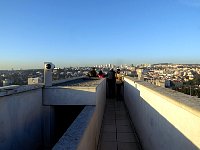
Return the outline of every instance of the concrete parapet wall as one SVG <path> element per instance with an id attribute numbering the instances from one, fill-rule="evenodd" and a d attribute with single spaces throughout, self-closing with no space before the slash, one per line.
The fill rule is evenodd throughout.
<path id="1" fill-rule="evenodd" d="M 20 150 L 35 149 L 39 149 L 42 147 L 43 137 L 43 130 L 42 126 L 43 122 L 43 117 L 42 112 L 43 114 L 42 105 L 42 88 L 38 88 L 38 86 L 35 90 L 32 85 L 30 89 L 28 85 L 27 90 L 23 88 L 22 90 L 17 90 L 8 96 L 4 96 L 0 97 L 0 149 L 5 150 L 14 150 L 18 149 Z"/>
<path id="2" fill-rule="evenodd" d="M 100 130 L 102 122 L 105 105 L 106 99 L 106 80 L 102 80 L 101 84 L 99 84 L 96 90 L 95 100 L 94 98 L 95 105 L 93 106 L 85 106 L 84 110 L 81 113 L 64 134 L 58 142 L 54 147 L 53 150 L 58 150 L 62 149 L 71 150 L 93 150 L 97 149 L 98 142 L 99 138 Z"/>
<path id="3" fill-rule="evenodd" d="M 0 149 L 4 150 L 10 150 L 21 149 L 19 150 L 36 149 L 51 148 L 51 137 L 53 136 L 54 124 L 54 105 L 90 105 L 92 106 L 86 106 L 87 110 L 90 110 L 88 115 L 88 120 L 83 116 L 82 120 L 79 125 L 81 128 L 82 124 L 81 123 L 85 123 L 85 127 L 81 133 L 76 138 L 81 137 L 77 145 L 75 145 L 76 149 L 83 150 L 92 150 L 96 149 L 98 142 L 105 104 L 106 98 L 106 79 L 101 79 L 96 82 L 90 86 L 81 87 L 75 86 L 77 87 L 55 86 L 51 87 L 43 88 L 42 89 L 43 85 L 18 86 L 7 89 L 3 88 L 0 91 Z M 73 132 L 76 133 L 75 129 Z"/>
<path id="4" fill-rule="evenodd" d="M 64 79 L 60 80 L 56 80 L 52 81 L 53 86 L 54 85 L 66 82 L 78 79 L 81 79 L 86 76 L 82 76 L 80 77 L 76 77 Z"/>
<path id="5" fill-rule="evenodd" d="M 44 88 L 43 95 L 43 104 L 46 105 L 96 105 L 97 101 L 97 95 L 99 90 L 97 90 L 103 86 L 105 86 L 102 88 L 106 89 L 105 79 L 100 79 L 102 80 L 98 80 L 98 84 L 90 86 L 84 87 L 86 86 L 58 86 L 48 87 Z"/>
<path id="6" fill-rule="evenodd" d="M 139 136 L 143 149 L 148 150 L 177 150 L 181 149 L 188 150 L 195 150 L 200 149 L 200 103 L 199 99 L 177 92 L 173 91 L 169 89 L 158 87 L 142 81 L 137 81 L 129 77 L 125 78 L 124 90 L 125 102 L 129 111 L 131 118 L 135 125 L 136 130 Z"/>
<path id="7" fill-rule="evenodd" d="M 103 118 L 104 112 L 106 101 L 106 80 L 105 78 L 97 88 L 96 97 L 96 109 L 95 113 L 96 119 L 95 118 L 96 123 L 96 127 L 95 125 L 96 130 L 95 145 L 97 146 L 98 144 L 100 132 L 101 127 Z"/>
<path id="8" fill-rule="evenodd" d="M 80 114 L 68 129 L 64 134 L 53 148 L 53 150 L 61 150 L 59 149 L 68 150 L 75 150 L 83 148 L 89 150 L 95 147 L 94 146 L 92 143 L 94 143 L 94 134 L 95 136 L 94 129 L 95 131 L 94 127 L 93 116 L 94 116 L 95 106 L 86 106 Z M 91 144 L 88 144 L 89 143 Z"/>
<path id="9" fill-rule="evenodd" d="M 95 100 L 96 94 L 96 88 L 94 87 L 88 88 L 82 87 L 51 87 L 49 88 L 45 88 L 43 94 L 44 92 L 44 96 L 43 103 L 45 105 L 94 105 L 96 104 Z"/>

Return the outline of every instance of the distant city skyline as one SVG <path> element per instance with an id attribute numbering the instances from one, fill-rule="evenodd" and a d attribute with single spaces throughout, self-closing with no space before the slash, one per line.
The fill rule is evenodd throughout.
<path id="1" fill-rule="evenodd" d="M 0 70 L 9 69 L 26 69 L 43 68 L 43 62 L 50 61 L 54 63 L 56 67 L 79 66 L 91 66 L 97 64 L 140 64 L 144 63 L 151 64 L 160 63 L 195 64 L 199 64 L 200 48 L 200 1 L 194 0 L 169 0 L 165 1 L 155 0 L 150 1 L 148 0 L 123 0 L 125 1 L 117 0 L 87 0 L 83 1 L 79 0 L 59 0 L 55 1 L 51 0 L 31 0 L 27 1 L 23 0 L 18 1 L 4 0 L 0 0 Z"/>

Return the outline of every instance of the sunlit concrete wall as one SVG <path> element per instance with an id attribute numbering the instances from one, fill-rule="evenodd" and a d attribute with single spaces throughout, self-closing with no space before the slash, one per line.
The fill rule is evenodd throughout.
<path id="1" fill-rule="evenodd" d="M 37 149 L 41 148 L 43 143 L 43 126 L 42 128 L 43 121 L 43 117 L 42 112 L 43 114 L 42 103 L 42 88 L 38 88 L 34 89 L 32 87 L 32 90 L 25 90 L 20 92 L 16 92 L 14 91 L 11 95 L 3 96 L 0 97 L 0 149 L 3 150 L 14 150 L 19 149 L 17 150 Z M 29 88 L 28 85 L 27 88 Z"/>
<path id="2" fill-rule="evenodd" d="M 141 142 L 142 146 L 145 150 L 195 150 L 200 149 L 200 103 L 199 99 L 177 92 L 173 91 L 169 89 L 158 87 L 142 81 L 138 81 L 126 76 L 125 80 L 124 89 L 125 102 L 129 111 L 131 118 L 134 123 L 137 132 Z"/>
<path id="3" fill-rule="evenodd" d="M 95 99 L 96 95 L 96 87 L 74 87 L 60 86 L 56 86 L 54 87 L 48 87 L 44 89 L 43 96 L 43 104 L 46 105 L 95 105 L 96 103 Z"/>
<path id="4" fill-rule="evenodd" d="M 53 149 L 56 150 L 62 149 L 75 150 L 93 150 L 97 149 L 97 147 L 99 139 L 100 130 L 102 122 L 105 105 L 106 99 L 106 80 L 102 79 L 100 83 L 95 89 L 96 93 L 94 98 L 93 101 L 95 102 L 94 105 L 86 106 L 85 108 L 65 133 L 54 147 Z"/>
<path id="5" fill-rule="evenodd" d="M 51 139 L 54 128 L 54 105 L 91 105 L 94 109 L 91 116 L 90 116 L 83 133 L 80 140 L 76 146 L 75 144 L 76 149 L 83 149 L 92 150 L 96 148 L 98 141 L 100 129 L 102 121 L 106 98 L 106 79 L 99 80 L 99 84 L 94 87 L 90 87 L 86 88 L 76 87 L 75 89 L 71 89 L 63 87 L 54 87 L 46 88 L 42 89 L 43 85 L 24 86 L 20 86 L 15 89 L 11 90 L 4 91 L 0 93 L 0 149 L 4 150 L 14 150 L 19 149 L 21 150 L 51 148 Z M 82 121 L 85 122 L 84 118 Z M 80 126 L 82 125 L 80 121 Z"/>
<path id="6" fill-rule="evenodd" d="M 99 139 L 100 131 L 102 123 L 105 106 L 106 100 L 106 81 L 104 78 L 101 83 L 96 87 L 96 95 L 95 100 L 96 104 L 95 105 L 95 109 L 93 114 L 91 118 L 89 124 L 88 122 L 87 128 L 84 133 L 80 143 L 79 144 L 77 150 L 93 150 L 97 149 L 97 147 Z"/>
<path id="7" fill-rule="evenodd" d="M 95 117 L 94 121 L 96 122 L 95 125 L 96 123 L 95 129 L 96 127 L 95 146 L 99 145 L 98 144 L 100 132 L 100 130 L 102 123 L 104 112 L 106 100 L 106 79 L 102 79 L 104 80 L 101 82 L 102 83 L 98 85 L 96 95 L 96 104 Z"/>

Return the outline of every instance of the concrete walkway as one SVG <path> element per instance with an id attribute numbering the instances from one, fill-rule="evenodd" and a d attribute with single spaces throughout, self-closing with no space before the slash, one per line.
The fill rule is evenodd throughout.
<path id="1" fill-rule="evenodd" d="M 141 150 L 135 132 L 131 126 L 131 123 L 125 105 L 123 101 L 117 101 L 114 99 L 107 99 L 104 115 L 103 121 L 102 123 L 100 139 L 99 143 L 98 150 Z"/>

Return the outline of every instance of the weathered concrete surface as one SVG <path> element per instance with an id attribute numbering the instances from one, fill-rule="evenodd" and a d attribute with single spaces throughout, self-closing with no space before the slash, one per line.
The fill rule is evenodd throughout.
<path id="1" fill-rule="evenodd" d="M 50 87 L 52 88 L 47 88 L 43 89 L 43 104 L 46 105 L 95 105 L 96 89 L 95 87 L 90 88 L 80 87 Z"/>
<path id="2" fill-rule="evenodd" d="M 43 121 L 42 108 L 42 88 L 28 91 L 24 89 L 22 93 L 22 91 L 16 92 L 18 94 L 13 94 L 8 96 L 0 97 L 0 149 L 5 150 L 14 150 L 18 149 L 22 150 L 33 149 L 37 149 L 41 148 L 43 140 L 43 130 L 42 125 Z"/>
<path id="3" fill-rule="evenodd" d="M 42 84 L 36 84 L 34 85 L 25 85 L 21 86 L 17 85 L 6 86 L 4 87 L 0 87 L 0 97 L 8 96 L 11 95 L 24 92 L 40 88 L 44 87 L 43 86 Z"/>
<path id="4" fill-rule="evenodd" d="M 54 125 L 54 109 L 51 105 L 91 105 L 95 106 L 95 110 L 88 125 L 86 130 L 85 130 L 82 138 L 79 143 L 80 147 L 88 147 L 85 149 L 94 149 L 97 145 L 102 119 L 106 97 L 106 82 L 105 78 L 100 80 L 94 80 L 90 82 L 79 84 L 75 86 L 74 85 L 62 86 L 55 86 L 42 89 L 43 85 L 38 85 L 18 86 L 7 89 L 1 88 L 0 91 L 0 149 L 12 150 L 18 149 L 23 150 L 30 149 L 36 149 L 51 148 L 51 140 L 53 135 Z M 46 103 L 46 106 L 43 106 L 43 102 L 45 103 L 46 97 L 51 103 Z M 61 82 L 56 82 L 56 84 L 61 84 Z"/>
<path id="5" fill-rule="evenodd" d="M 157 87 L 145 82 L 133 80 L 132 78 L 126 76 L 124 86 L 125 98 L 125 102 L 129 110 L 130 115 L 134 123 L 143 147 L 144 149 L 151 150 L 170 150 L 178 150 L 176 149 L 193 150 L 200 149 L 200 106 L 199 99 L 191 97 L 181 93 L 175 92 L 171 90 L 165 88 Z"/>
<path id="6" fill-rule="evenodd" d="M 96 88 L 96 93 L 94 101 L 95 102 L 94 106 L 86 106 L 85 108 L 73 123 L 60 140 L 54 147 L 53 149 L 56 150 L 61 150 L 59 149 L 68 150 L 93 150 L 97 149 L 98 142 L 99 138 L 100 130 L 102 122 L 105 105 L 106 99 L 106 81 L 104 78 Z"/>
<path id="7" fill-rule="evenodd" d="M 95 86 L 99 85 L 101 79 L 100 79 L 97 77 L 90 77 L 92 78 L 86 77 L 78 77 L 80 78 L 76 78 L 72 80 L 70 80 L 70 79 L 65 82 L 60 83 L 60 82 L 56 84 L 53 85 L 56 86 L 60 86 L 58 87 L 63 86 L 74 86 L 78 87 L 76 86 L 81 87 L 97 87 Z"/>
<path id="8" fill-rule="evenodd" d="M 88 129 L 91 121 L 94 114 L 95 108 L 95 106 L 86 106 L 80 114 L 60 139 L 57 144 L 53 147 L 53 150 L 58 150 L 62 149 L 65 150 L 77 150 L 79 145 L 79 143 L 84 142 L 85 138 L 83 137 L 86 136 L 87 141 L 88 139 L 88 134 L 86 130 L 91 130 L 89 129 Z M 94 135 L 89 134 L 90 138 Z M 91 145 L 87 143 L 87 146 Z M 92 140 L 94 139 L 89 139 Z M 89 142 L 88 140 L 87 142 Z"/>
<path id="9" fill-rule="evenodd" d="M 97 90 L 98 88 L 105 79 L 98 80 L 92 79 L 80 79 L 78 80 L 72 81 L 68 83 L 69 82 L 63 83 L 61 84 L 56 86 L 50 87 L 45 88 L 43 92 L 43 104 L 46 105 L 96 105 Z M 80 80 L 80 84 L 78 81 Z"/>

